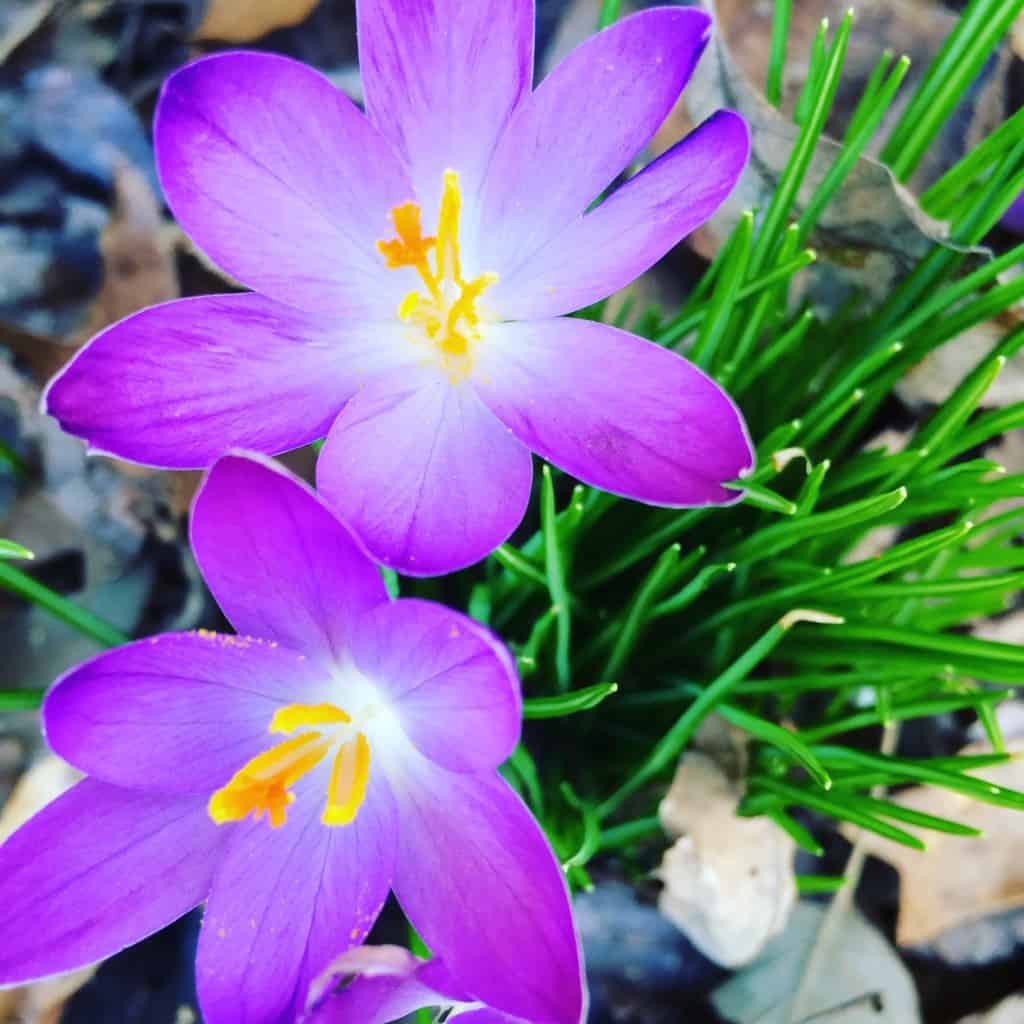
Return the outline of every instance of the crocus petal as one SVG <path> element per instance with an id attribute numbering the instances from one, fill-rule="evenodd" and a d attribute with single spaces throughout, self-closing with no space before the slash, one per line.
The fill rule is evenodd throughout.
<path id="1" fill-rule="evenodd" d="M 422 1008 L 446 1005 L 448 1000 L 426 984 L 419 974 L 427 964 L 399 946 L 362 946 L 343 953 L 313 985 L 309 1000 L 310 1010 L 303 1024 L 388 1024 Z"/>
<path id="2" fill-rule="evenodd" d="M 487 1005 L 538 1024 L 579 1024 L 585 1008 L 579 949 L 563 874 L 543 834 L 521 801 L 496 774 L 477 775 L 447 772 L 412 754 L 401 780 L 393 783 L 401 823 L 400 850 L 394 886 L 397 899 L 425 942 L 475 998 Z"/>
<path id="3" fill-rule="evenodd" d="M 385 946 L 366 946 L 349 951 L 335 960 L 330 969 L 314 984 L 310 1011 L 303 1024 L 387 1024 L 422 1008 L 451 1006 L 471 1001 L 456 985 L 446 965 L 438 959 L 423 962 L 401 947 Z M 474 1021 L 478 1024 L 530 1024 L 522 1020 L 489 1008 L 460 1010 L 456 1019 Z"/>
<path id="4" fill-rule="evenodd" d="M 44 724 L 49 743 L 58 754 L 88 774 L 114 785 L 163 793 L 210 794 L 226 782 L 242 765 L 272 744 L 267 730 L 274 712 L 286 703 L 315 703 L 323 693 L 323 674 L 304 656 L 268 641 L 205 632 L 156 636 L 106 652 L 67 673 L 53 688 L 44 705 Z"/>
<path id="5" fill-rule="evenodd" d="M 520 689 L 514 663 L 506 648 L 488 631 L 465 616 L 440 605 L 421 600 L 406 599 L 378 607 L 363 617 L 354 633 L 353 654 L 358 669 L 386 696 L 408 739 L 426 756 L 447 768 L 458 771 L 490 770 L 507 759 L 518 741 L 521 722 Z"/>
<path id="6" fill-rule="evenodd" d="M 248 821 L 232 827 L 230 842 L 214 877 L 199 940 L 196 973 L 200 1005 L 207 1024 L 292 1024 L 304 1009 L 310 985 L 340 951 L 361 943 L 376 919 L 388 893 L 393 873 L 395 838 L 394 803 L 379 772 L 372 772 L 366 800 L 354 823 L 332 828 L 321 824 L 325 777 L 318 769 L 297 786 L 286 824 L 276 830 L 263 821 Z"/>
<path id="7" fill-rule="evenodd" d="M 194 797 L 171 797 L 123 790 L 87 778 L 32 817 L 0 847 L 0 890 L 4 919 L 4 936 L 0 948 L 0 985 L 29 981 L 94 963 L 163 928 L 206 898 L 222 836 L 205 814 L 205 801 Z"/>
<path id="8" fill-rule="evenodd" d="M 380 574 L 339 521 L 311 490 L 272 461 L 235 453 L 220 460 L 209 473 L 195 501 L 191 527 L 192 547 L 205 579 L 224 612 L 239 632 L 264 637 L 301 651 L 317 660 L 337 664 L 345 655 L 351 623 L 365 611 L 388 598 Z"/>
<path id="9" fill-rule="evenodd" d="M 417 374 L 395 374 L 368 385 L 349 402 L 333 426 L 318 463 L 317 480 L 319 490 L 377 560 L 407 575 L 432 575 L 450 572 L 476 562 L 507 539 L 523 516 L 529 497 L 532 466 L 529 453 L 478 399 L 471 386 L 450 384 L 446 378 L 427 369 Z"/>
<path id="10" fill-rule="evenodd" d="M 445 169 L 459 171 L 464 199 L 472 208 L 494 146 L 513 109 L 530 90 L 533 70 L 534 3 L 529 0 L 358 0 L 357 6 L 361 73 L 369 118 L 405 157 L 420 198 L 432 216 L 436 211 Z"/>
<path id="11" fill-rule="evenodd" d="M 235 52 L 211 56 L 177 71 L 164 85 L 155 119 L 155 146 L 159 174 L 169 203 L 179 223 L 207 255 L 237 280 L 280 301 L 308 310 L 383 319 L 392 315 L 401 299 L 400 282 L 385 272 L 375 242 L 392 236 L 388 210 L 412 198 L 412 189 L 397 153 L 347 97 L 316 71 L 297 62 L 272 54 Z"/>
<path id="12" fill-rule="evenodd" d="M 737 492 L 722 488 L 752 466 L 752 450 L 741 415 L 721 387 L 682 357 L 620 330 L 583 319 L 559 319 L 489 327 L 478 386 L 479 395 L 526 445 L 584 482 L 647 503 L 671 506 L 699 506 L 738 500 Z"/>
<path id="13" fill-rule="evenodd" d="M 711 217 L 732 190 L 746 164 L 749 153 L 749 132 L 743 119 L 731 112 L 721 110 L 628 182 L 592 212 L 582 216 L 510 276 L 500 278 L 488 295 L 488 301 L 510 319 L 523 320 L 552 317 L 585 307 L 623 287 L 646 270 L 680 240 Z"/>
<path id="14" fill-rule="evenodd" d="M 234 445 L 274 454 L 323 438 L 342 406 L 366 379 L 408 361 L 410 346 L 401 339 L 399 326 L 342 323 L 304 314 L 253 293 L 192 298 L 152 307 L 118 322 L 87 345 L 50 384 L 45 397 L 46 409 L 66 431 L 86 439 L 94 449 L 150 465 L 171 468 L 205 468 Z"/>
<path id="15" fill-rule="evenodd" d="M 696 8 L 660 8 L 630 16 L 586 41 L 567 57 L 517 109 L 497 145 L 484 188 L 480 242 L 480 267 L 508 277 L 553 237 L 574 221 L 634 158 L 669 113 L 693 69 L 709 37 L 710 18 Z"/>

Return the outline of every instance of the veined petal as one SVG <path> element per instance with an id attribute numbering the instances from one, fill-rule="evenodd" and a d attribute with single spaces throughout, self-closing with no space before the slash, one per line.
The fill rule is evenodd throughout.
<path id="1" fill-rule="evenodd" d="M 334 423 L 318 463 L 317 480 L 319 491 L 377 560 L 407 575 L 420 576 L 447 573 L 476 562 L 508 538 L 523 516 L 529 497 L 532 466 L 529 453 L 479 400 L 471 386 L 452 383 L 429 368 L 417 373 L 402 373 L 379 379 L 357 393 Z"/>
<path id="2" fill-rule="evenodd" d="M 207 583 L 224 612 L 239 632 L 265 637 L 305 653 L 314 661 L 336 664 L 344 658 L 353 621 L 366 610 L 388 599 L 379 571 L 357 545 L 349 532 L 311 490 L 274 462 L 242 454 L 233 454 L 220 459 L 209 473 L 195 501 L 191 526 L 192 548 Z"/>
<path id="3" fill-rule="evenodd" d="M 400 326 L 333 321 L 304 314 L 256 294 L 235 294 L 184 299 L 143 310 L 110 327 L 87 345 L 49 385 L 45 398 L 46 409 L 66 431 L 86 439 L 92 448 L 145 464 L 169 468 L 204 468 L 234 445 L 275 455 L 324 436 L 342 406 L 363 382 L 410 359 L 412 347 L 402 339 Z"/>
<path id="4" fill-rule="evenodd" d="M 287 703 L 312 703 L 323 693 L 324 677 L 306 657 L 276 644 L 247 637 L 202 632 L 156 636 L 103 653 L 67 673 L 48 694 L 43 713 L 47 739 L 56 752 L 87 774 L 113 785 L 168 794 L 210 794 L 229 779 L 240 766 L 269 746 L 268 723 L 276 710 Z"/>
<path id="5" fill-rule="evenodd" d="M 516 794 L 495 774 L 478 775 L 448 772 L 421 758 L 410 759 L 400 781 L 393 783 L 401 823 L 400 846 L 394 889 L 401 906 L 433 954 L 443 960 L 458 982 L 485 1005 L 538 1024 L 579 1024 L 586 1010 L 579 949 L 563 873 L 540 829 Z"/>
<path id="6" fill-rule="evenodd" d="M 205 899 L 223 836 L 206 816 L 204 800 L 194 797 L 171 797 L 123 790 L 87 778 L 39 812 L 0 846 L 0 897 L 4 910 L 4 938 L 0 946 L 0 984 L 7 985 L 34 980 L 99 961 L 144 938 L 177 919 Z"/>
<path id="7" fill-rule="evenodd" d="M 499 278 L 487 298 L 508 319 L 527 320 L 556 316 L 585 307 L 623 287 L 644 272 L 678 242 L 710 218 L 733 189 L 746 164 L 749 153 L 749 132 L 743 119 L 729 111 L 719 111 L 618 190 L 593 211 L 581 217 L 553 239 L 509 277 Z"/>
<path id="8" fill-rule="evenodd" d="M 437 212 L 443 172 L 450 167 L 459 173 L 467 206 L 474 212 L 481 183 L 494 146 L 513 109 L 529 93 L 533 71 L 534 3 L 529 0 L 358 0 L 357 7 L 361 73 L 369 118 L 405 158 L 431 224 Z"/>
<path id="9" fill-rule="evenodd" d="M 497 271 L 499 279 L 512 276 L 529 259 L 579 217 L 646 144 L 672 108 L 704 48 L 710 32 L 710 17 L 696 8 L 663 8 L 638 13 L 622 20 L 583 43 L 565 59 L 517 109 L 497 145 L 484 188 L 480 237 L 480 268 Z"/>
<path id="10" fill-rule="evenodd" d="M 283 826 L 275 830 L 263 822 L 244 822 L 232 827 L 231 839 L 214 878 L 199 940 L 196 973 L 200 1004 L 206 1024 L 292 1024 L 304 1008 L 310 984 L 341 950 L 360 944 L 379 914 L 392 881 L 396 836 L 393 800 L 380 773 L 373 773 L 366 802 L 354 822 L 344 827 L 325 827 L 321 822 L 324 771 L 313 773 L 296 788 L 296 799 Z"/>
<path id="11" fill-rule="evenodd" d="M 482 352 L 478 392 L 495 414 L 529 447 L 585 483 L 649 504 L 680 507 L 730 503 L 740 496 L 721 486 L 749 470 L 754 460 L 744 421 L 729 397 L 715 382 L 680 356 L 626 332 L 581 318 L 492 325 Z"/>
<path id="12" fill-rule="evenodd" d="M 383 272 L 375 241 L 389 236 L 388 210 L 412 198 L 413 190 L 396 152 L 355 106 L 319 72 L 290 59 L 265 53 L 231 52 L 203 58 L 172 74 L 164 86 L 155 118 L 155 147 L 159 174 L 170 206 L 183 229 L 214 262 L 246 285 L 300 309 L 383 320 L 392 316 L 401 298 L 401 281 Z"/>
<path id="13" fill-rule="evenodd" d="M 357 668 L 386 696 L 408 739 L 428 758 L 454 771 L 477 771 L 492 769 L 507 759 L 517 743 L 521 726 L 521 694 L 514 663 L 506 648 L 493 634 L 468 618 L 439 604 L 413 599 L 404 599 L 374 609 L 361 618 L 353 638 L 353 653 Z"/>

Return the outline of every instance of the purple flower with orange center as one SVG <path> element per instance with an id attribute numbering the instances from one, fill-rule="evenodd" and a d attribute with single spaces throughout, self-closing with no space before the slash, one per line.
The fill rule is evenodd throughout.
<path id="1" fill-rule="evenodd" d="M 565 316 L 625 286 L 709 217 L 731 191 L 748 158 L 748 130 L 737 114 L 721 111 L 595 206 L 652 136 L 672 108 L 710 36 L 709 18 L 696 8 L 658 8 L 628 17 L 580 45 L 533 90 L 533 1 L 525 0 L 358 0 L 357 12 L 366 115 L 313 69 L 267 53 L 225 53 L 198 61 L 167 80 L 155 118 L 156 154 L 166 198 L 179 223 L 209 258 L 254 292 L 187 299 L 145 310 L 102 333 L 50 384 L 46 409 L 96 450 L 158 467 L 204 468 L 232 446 L 274 454 L 325 437 L 317 487 L 376 560 L 411 575 L 432 575 L 472 564 L 507 538 L 525 513 L 532 481 L 531 449 L 590 485 L 658 506 L 700 506 L 737 500 L 722 484 L 743 475 L 753 460 L 744 422 L 726 393 L 680 356 L 611 326 Z"/>
<path id="2" fill-rule="evenodd" d="M 206 580 L 239 634 L 166 634 L 110 651 L 71 671 L 56 684 L 44 704 L 45 733 L 54 750 L 89 776 L 23 826 L 0 849 L 0 894 L 6 933 L 0 948 L 0 985 L 29 981 L 97 961 L 157 930 L 202 902 L 206 903 L 197 959 L 197 986 L 206 1024 L 292 1024 L 304 1009 L 310 985 L 342 950 L 362 944 L 390 891 L 466 997 L 539 1024 L 580 1024 L 585 1002 L 578 945 L 562 872 L 535 820 L 495 771 L 518 742 L 522 701 L 512 659 L 495 637 L 468 618 L 427 601 L 389 600 L 378 572 L 319 498 L 273 465 L 253 457 L 229 454 L 214 465 L 194 505 L 191 543 Z"/>

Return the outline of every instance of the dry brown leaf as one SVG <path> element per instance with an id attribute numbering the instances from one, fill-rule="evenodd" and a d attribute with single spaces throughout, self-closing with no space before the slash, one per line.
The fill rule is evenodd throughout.
<path id="1" fill-rule="evenodd" d="M 255 40 L 278 28 L 294 26 L 306 19 L 318 5 L 319 0 L 210 0 L 204 18 L 194 35 L 195 40 L 240 43 Z"/>
<path id="2" fill-rule="evenodd" d="M 930 942 L 953 927 L 1001 911 L 1024 906 L 1024 864 L 1019 853 L 1024 846 L 1024 813 L 994 806 L 945 789 L 919 786 L 893 795 L 888 799 L 908 808 L 960 822 L 983 831 L 981 838 L 967 838 L 900 825 L 927 841 L 927 851 L 913 850 L 867 832 L 862 838 L 867 850 L 893 865 L 901 876 L 901 896 L 895 937 L 900 946 Z M 972 772 L 975 776 L 1013 789 L 1024 789 L 1024 756 L 1019 756 L 1007 763 Z M 982 743 L 964 748 L 963 754 L 989 752 L 991 748 Z M 1024 755 L 1024 742 L 1010 743 L 1011 752 Z M 843 832 L 849 836 L 856 830 L 844 825 Z"/>
<path id="3" fill-rule="evenodd" d="M 92 966 L 29 985 L 0 991 L 0 1021 L 4 1024 L 57 1024 L 66 1001 L 93 976 L 96 968 Z M 34 814 L 63 793 L 81 777 L 80 773 L 58 758 L 49 755 L 39 761 L 23 776 L 12 792 L 0 816 L 0 843 Z"/>
<path id="4" fill-rule="evenodd" d="M 886 126 L 895 123 L 936 53 L 957 23 L 958 16 L 936 4 L 904 0 L 859 0 L 835 103 L 826 130 L 836 139 L 842 135 L 884 48 L 909 57 L 912 64 L 900 92 L 874 142 L 877 151 L 887 134 Z M 982 71 L 961 108 L 929 150 L 911 184 L 921 191 L 1002 122 L 1007 108 L 1009 53 L 1001 51 Z M 718 22 L 730 52 L 751 82 L 760 85 L 766 81 L 775 0 L 715 0 Z M 851 6 L 848 0 L 797 0 L 793 4 L 784 70 L 782 110 L 791 116 L 806 78 L 811 45 L 823 17 L 835 27 Z"/>
<path id="5" fill-rule="evenodd" d="M 160 202 L 141 173 L 129 163 L 123 163 L 115 174 L 115 204 L 112 216 L 101 236 L 100 249 L 103 265 L 103 285 L 84 323 L 72 341 L 79 345 L 99 331 L 142 308 L 180 297 L 180 287 L 174 258 L 173 229 L 164 219 Z"/>
<path id="6" fill-rule="evenodd" d="M 895 180 L 887 168 L 865 156 L 854 166 L 845 183 L 821 217 L 810 242 L 818 253 L 818 261 L 797 278 L 807 297 L 824 313 L 838 307 L 855 292 L 862 291 L 870 300 L 879 301 L 937 243 L 946 239 L 946 226 L 922 213 L 912 194 Z M 701 254 L 711 258 L 747 209 L 766 209 L 776 191 L 798 133 L 796 125 L 769 104 L 748 79 L 720 33 L 716 33 L 674 113 L 658 135 L 656 149 L 664 150 L 717 110 L 728 106 L 743 115 L 752 128 L 752 159 L 745 173 L 722 209 L 690 239 Z M 821 139 L 795 204 L 796 213 L 803 209 L 839 154 L 839 144 L 828 138 Z M 704 0 L 703 6 L 715 14 L 714 0 Z"/>
<path id="7" fill-rule="evenodd" d="M 985 1013 L 971 1015 L 961 1020 L 958 1024 L 1024 1024 L 1024 995 L 1015 995 L 1007 998 Z"/>
<path id="8" fill-rule="evenodd" d="M 768 940 L 782 930 L 797 899 L 793 868 L 794 842 L 768 818 L 739 818 L 735 811 L 742 794 L 738 779 L 742 777 L 745 748 L 719 727 L 711 734 L 708 727 L 697 740 L 704 750 L 690 750 L 680 759 L 672 785 L 658 808 L 664 830 L 678 840 L 666 852 L 656 875 L 664 885 L 658 908 L 707 956 L 723 966 L 737 967 L 754 959 Z"/>

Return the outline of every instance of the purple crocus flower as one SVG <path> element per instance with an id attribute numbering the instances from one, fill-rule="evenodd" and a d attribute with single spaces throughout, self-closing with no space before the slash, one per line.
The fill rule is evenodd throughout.
<path id="1" fill-rule="evenodd" d="M 456 1011 L 456 1019 L 467 1024 L 532 1024 L 526 1020 L 480 1002 L 468 994 L 442 960 L 422 961 L 401 947 L 387 946 L 364 946 L 345 952 L 318 978 L 311 989 L 307 1013 L 302 1019 L 303 1024 L 387 1024 L 423 1008 Z"/>
<path id="2" fill-rule="evenodd" d="M 0 984 L 25 982 L 93 962 L 131 944 L 206 900 L 197 961 L 197 986 L 206 1024 L 294 1024 L 313 981 L 342 949 L 362 944 L 390 890 L 461 989 L 475 999 L 538 1024 L 578 1024 L 585 1010 L 580 958 L 563 873 L 533 818 L 495 770 L 514 748 L 520 732 L 521 695 L 508 651 L 485 629 L 443 606 L 416 600 L 390 601 L 373 565 L 321 500 L 271 463 L 232 454 L 215 463 L 195 503 L 192 546 L 208 584 L 240 635 L 166 634 L 109 651 L 65 675 L 43 706 L 46 737 L 56 752 L 89 775 L 0 846 L 0 902 L 4 916 Z"/>
<path id="3" fill-rule="evenodd" d="M 589 212 L 588 208 L 641 150 L 673 106 L 710 36 L 708 15 L 694 8 L 656 8 L 625 19 L 583 43 L 532 92 L 533 1 L 524 0 L 357 0 L 365 115 L 313 69 L 270 54 L 226 53 L 198 61 L 173 75 L 164 86 L 155 122 L 157 162 L 167 199 L 178 221 L 210 259 L 255 292 L 186 299 L 142 311 L 97 336 L 49 387 L 46 409 L 96 450 L 160 467 L 205 468 L 231 446 L 275 454 L 325 436 L 317 486 L 375 559 L 410 575 L 433 575 L 471 564 L 507 538 L 523 516 L 531 490 L 531 450 L 595 487 L 660 506 L 699 506 L 737 499 L 721 485 L 745 473 L 753 457 L 743 421 L 725 392 L 683 358 L 608 325 L 563 316 L 622 288 L 711 215 L 732 189 L 748 158 L 748 130 L 737 114 L 721 111 Z"/>

